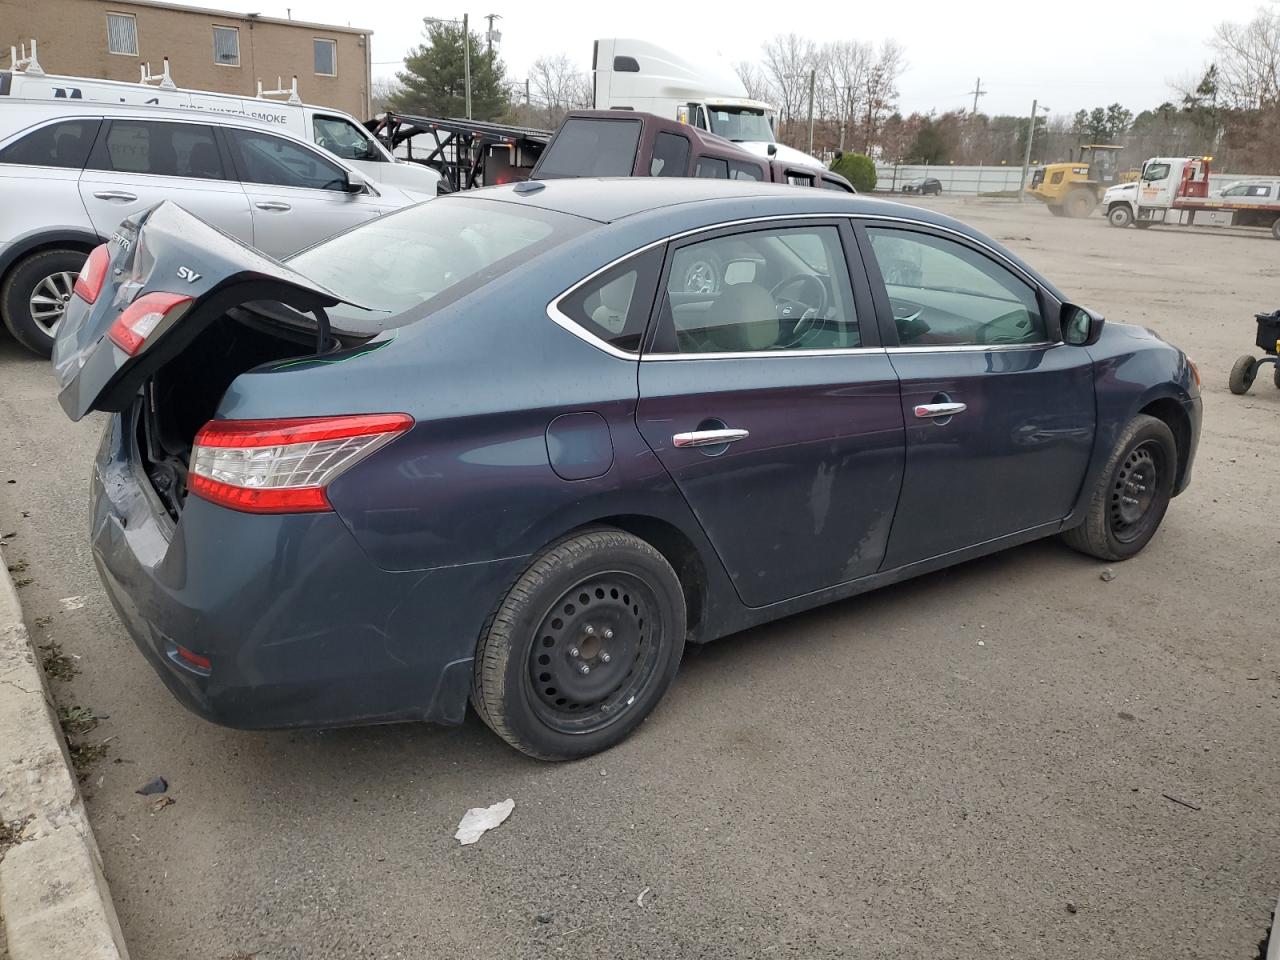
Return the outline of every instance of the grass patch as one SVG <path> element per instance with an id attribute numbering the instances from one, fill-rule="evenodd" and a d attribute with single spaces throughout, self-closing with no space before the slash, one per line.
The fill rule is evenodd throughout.
<path id="1" fill-rule="evenodd" d="M 55 640 L 40 646 L 41 664 L 47 676 L 64 682 L 72 679 L 78 672 L 73 659 L 63 653 L 59 644 Z"/>
<path id="2" fill-rule="evenodd" d="M 60 723 L 66 735 L 83 735 L 98 727 L 99 719 L 93 711 L 80 706 L 65 707 L 60 705 L 57 712 Z"/>
<path id="3" fill-rule="evenodd" d="M 15 574 L 25 572 L 28 568 L 29 565 L 27 559 L 22 559 L 6 566 L 8 571 Z"/>
<path id="4" fill-rule="evenodd" d="M 83 780 L 91 766 L 101 760 L 107 753 L 107 742 L 92 743 L 68 741 L 68 746 L 73 765 L 78 773 L 79 778 Z"/>

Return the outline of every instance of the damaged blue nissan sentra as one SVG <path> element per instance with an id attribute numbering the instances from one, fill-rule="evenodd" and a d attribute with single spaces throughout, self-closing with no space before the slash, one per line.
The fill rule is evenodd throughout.
<path id="1" fill-rule="evenodd" d="M 460 723 L 468 703 L 515 748 L 546 760 L 581 757 L 617 744 L 638 726 L 670 686 L 685 647 L 1043 536 L 1058 535 L 1082 553 L 1116 562 L 1142 550 L 1189 479 L 1202 419 L 1197 370 L 1185 354 L 1142 328 L 1108 321 L 1075 303 L 1018 258 L 965 225 L 936 213 L 869 198 L 755 183 L 646 178 L 517 184 L 440 198 L 352 229 L 280 264 L 166 203 L 131 218 L 85 264 L 55 346 L 55 370 L 67 414 L 110 413 L 92 476 L 92 553 L 114 607 L 146 657 L 185 706 L 218 724 L 258 728 L 416 720 Z"/>

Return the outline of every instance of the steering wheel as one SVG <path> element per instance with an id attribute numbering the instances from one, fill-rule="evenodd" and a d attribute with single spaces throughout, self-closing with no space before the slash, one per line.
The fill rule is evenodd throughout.
<path id="1" fill-rule="evenodd" d="M 799 273 L 783 280 L 770 289 L 770 293 L 777 306 L 779 320 L 793 323 L 789 336 L 781 337 L 778 345 L 784 347 L 793 346 L 806 336 L 825 315 L 829 304 L 829 296 L 826 285 L 817 274 Z M 783 291 L 793 286 L 799 287 L 792 296 L 783 296 Z M 807 291 L 812 298 L 804 297 Z"/>

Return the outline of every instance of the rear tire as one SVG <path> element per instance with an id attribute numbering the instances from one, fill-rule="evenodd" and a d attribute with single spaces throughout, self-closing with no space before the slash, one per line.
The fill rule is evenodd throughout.
<path id="1" fill-rule="evenodd" d="M 1280 362 L 1272 364 L 1273 370 L 1273 381 L 1276 388 L 1280 390 Z"/>
<path id="2" fill-rule="evenodd" d="M 1242 395 L 1246 394 L 1251 387 L 1256 377 L 1258 364 L 1254 356 L 1244 355 L 1235 360 L 1229 376 L 1229 387 L 1231 394 Z M 1280 377 L 1280 368 L 1277 368 L 1277 376 Z"/>
<path id="3" fill-rule="evenodd" d="M 1171 499 L 1178 460 L 1176 443 L 1168 425 L 1154 417 L 1140 413 L 1125 427 L 1104 467 L 1091 497 L 1084 523 L 1062 533 L 1063 540 L 1076 551 L 1107 561 L 1120 561 L 1134 556 L 1144 548 L 1158 529 Z"/>
<path id="4" fill-rule="evenodd" d="M 679 580 L 667 560 L 647 542 L 616 529 L 602 529 L 574 536 L 546 548 L 512 587 L 484 630 L 477 648 L 471 701 L 484 722 L 515 749 L 546 761 L 586 757 L 614 746 L 630 735 L 662 698 L 673 679 L 683 652 L 686 628 L 684 595 Z"/>
<path id="5" fill-rule="evenodd" d="M 1124 228 L 1130 225 L 1135 221 L 1131 209 L 1125 204 L 1115 204 L 1108 213 L 1108 221 L 1111 226 L 1119 228 Z"/>
<path id="6" fill-rule="evenodd" d="M 1274 239 L 1280 240 L 1280 218 L 1273 222 L 1271 231 Z"/>
<path id="7" fill-rule="evenodd" d="M 1096 199 L 1092 193 L 1086 190 L 1077 188 L 1072 190 L 1067 196 L 1064 206 L 1066 215 L 1073 218 L 1086 218 L 1092 213 L 1097 203 Z"/>
<path id="8" fill-rule="evenodd" d="M 43 357 L 51 355 L 57 328 L 65 311 L 65 303 L 70 299 L 75 278 L 85 262 L 86 254 L 68 249 L 56 249 L 35 253 L 20 261 L 9 273 L 0 292 L 0 313 L 7 328 L 17 341 L 29 350 Z"/>

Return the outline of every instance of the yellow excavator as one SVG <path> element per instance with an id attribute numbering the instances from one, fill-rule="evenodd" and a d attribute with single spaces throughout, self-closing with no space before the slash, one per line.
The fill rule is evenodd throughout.
<path id="1" fill-rule="evenodd" d="M 1077 159 L 1071 161 L 1050 164 L 1037 168 L 1033 174 L 1028 193 L 1046 203 L 1052 215 L 1079 218 L 1090 216 L 1107 188 L 1127 178 L 1118 171 L 1119 145 L 1090 144 L 1079 147 Z"/>

